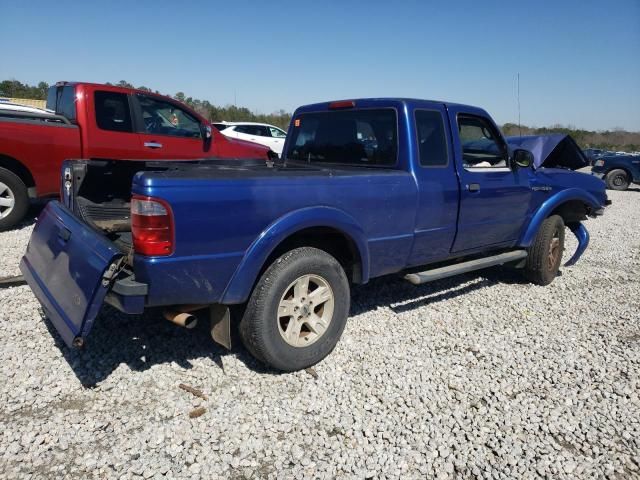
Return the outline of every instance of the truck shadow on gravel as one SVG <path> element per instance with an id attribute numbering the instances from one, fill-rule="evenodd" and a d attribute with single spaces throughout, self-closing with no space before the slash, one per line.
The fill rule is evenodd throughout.
<path id="1" fill-rule="evenodd" d="M 483 288 L 498 284 L 528 284 L 521 272 L 510 268 L 494 267 L 416 286 L 411 284 L 397 275 L 373 279 L 366 285 L 352 287 L 352 301 L 350 316 L 358 315 L 382 307 L 388 307 L 395 313 L 401 313 L 432 304 L 452 299 Z"/>
<path id="2" fill-rule="evenodd" d="M 243 349 L 234 347 L 232 351 L 228 351 L 213 342 L 208 330 L 208 322 L 202 321 L 193 329 L 189 330 L 174 325 L 164 319 L 161 312 L 153 311 L 137 316 L 128 316 L 105 306 L 96 320 L 83 350 L 72 350 L 65 345 L 50 321 L 46 319 L 45 324 L 75 375 L 84 387 L 93 388 L 100 382 L 106 379 L 120 366 L 125 365 L 132 370 L 138 372 L 144 371 L 155 365 L 173 363 L 185 370 L 193 368 L 192 360 L 209 358 L 223 370 L 222 357 L 230 355 L 236 356 L 252 368 L 259 369 L 257 362 Z"/>
<path id="3" fill-rule="evenodd" d="M 27 213 L 23 219 L 19 224 L 14 227 L 16 229 L 20 229 L 24 227 L 32 225 L 36 222 L 38 217 L 48 202 L 48 200 L 41 200 L 32 202 L 28 209 Z"/>
<path id="4" fill-rule="evenodd" d="M 87 388 L 94 388 L 123 364 L 135 372 L 145 371 L 155 365 L 174 363 L 184 370 L 193 369 L 193 360 L 209 359 L 224 371 L 224 357 L 235 357 L 255 372 L 267 374 L 280 374 L 254 359 L 242 346 L 236 334 L 233 339 L 233 348 L 230 352 L 212 341 L 209 331 L 209 323 L 203 318 L 193 330 L 180 328 L 163 319 L 160 311 L 153 311 L 137 316 L 128 316 L 105 306 L 96 320 L 83 350 L 71 350 L 65 345 L 48 318 L 45 323 L 56 344 L 81 384 Z M 351 317 L 382 307 L 387 307 L 397 313 L 448 300 L 470 292 L 501 283 L 525 283 L 520 274 L 501 267 L 467 274 L 415 287 L 396 275 L 372 280 L 368 285 L 353 287 L 352 296 Z"/>

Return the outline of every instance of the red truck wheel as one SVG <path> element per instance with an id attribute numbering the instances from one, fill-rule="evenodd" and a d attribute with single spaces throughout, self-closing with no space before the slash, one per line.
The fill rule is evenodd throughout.
<path id="1" fill-rule="evenodd" d="M 274 368 L 284 371 L 295 371 L 311 366 L 323 359 L 333 350 L 343 331 L 349 311 L 350 299 L 349 283 L 341 264 L 333 257 L 320 249 L 304 247 L 289 251 L 274 261 L 261 277 L 253 291 L 241 321 L 239 330 L 243 343 L 253 356 Z"/>
<path id="2" fill-rule="evenodd" d="M 18 176 L 6 169 L 0 167 L 0 231 L 11 228 L 24 218 L 27 212 L 29 205 L 29 200 L 26 186 Z"/>

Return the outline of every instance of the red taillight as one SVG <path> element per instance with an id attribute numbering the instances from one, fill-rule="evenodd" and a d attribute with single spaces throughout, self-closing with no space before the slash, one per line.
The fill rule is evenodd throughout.
<path id="1" fill-rule="evenodd" d="M 153 256 L 164 256 L 171 255 L 174 250 L 174 225 L 172 212 L 170 206 L 164 201 L 150 197 L 137 196 L 133 195 L 131 202 L 131 220 L 133 247 L 135 252 L 142 255 Z"/>
<path id="2" fill-rule="evenodd" d="M 344 109 L 351 108 L 355 107 L 355 101 L 349 100 L 345 100 L 347 101 L 336 101 L 329 103 L 329 109 Z"/>

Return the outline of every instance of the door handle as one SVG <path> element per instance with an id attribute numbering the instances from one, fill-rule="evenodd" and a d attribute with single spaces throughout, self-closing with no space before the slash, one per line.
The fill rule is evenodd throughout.
<path id="1" fill-rule="evenodd" d="M 479 192 L 480 190 L 480 185 L 477 183 L 470 183 L 472 184 L 467 184 L 466 187 L 469 192 Z"/>
<path id="2" fill-rule="evenodd" d="M 145 142 L 144 145 L 146 147 L 155 149 L 158 148 L 162 148 L 163 145 L 160 143 L 153 141 L 151 142 Z"/>
<path id="3" fill-rule="evenodd" d="M 67 228 L 61 227 L 58 231 L 58 236 L 61 240 L 65 242 L 69 240 L 71 235 L 71 231 Z"/>

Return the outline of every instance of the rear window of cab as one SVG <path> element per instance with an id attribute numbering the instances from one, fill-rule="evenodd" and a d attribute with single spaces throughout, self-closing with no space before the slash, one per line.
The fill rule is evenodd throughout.
<path id="1" fill-rule="evenodd" d="M 288 133 L 291 137 L 286 155 L 288 160 L 322 163 L 375 166 L 394 166 L 397 161 L 397 115 L 394 108 L 376 109 L 344 110 L 302 113 L 296 116 Z"/>

